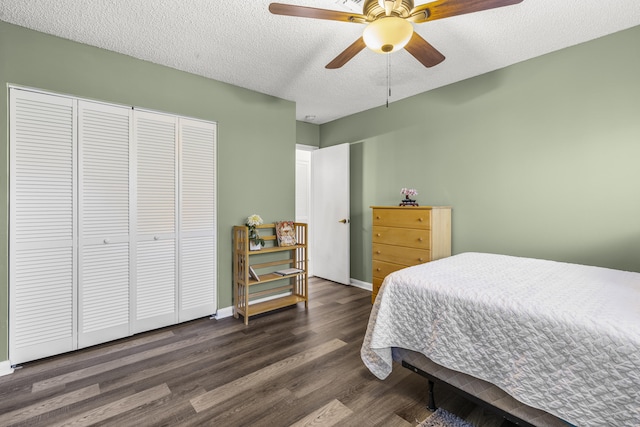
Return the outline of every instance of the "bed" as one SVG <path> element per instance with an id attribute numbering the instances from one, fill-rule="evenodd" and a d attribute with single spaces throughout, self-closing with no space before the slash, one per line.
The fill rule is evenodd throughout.
<path id="1" fill-rule="evenodd" d="M 368 369 L 381 380 L 391 373 L 394 361 L 430 378 L 444 381 L 499 408 L 502 403 L 507 412 L 532 425 L 619 426 L 640 426 L 640 274 L 604 268 L 535 259 L 482 253 L 465 253 L 397 271 L 387 276 L 373 306 L 360 355 Z"/>

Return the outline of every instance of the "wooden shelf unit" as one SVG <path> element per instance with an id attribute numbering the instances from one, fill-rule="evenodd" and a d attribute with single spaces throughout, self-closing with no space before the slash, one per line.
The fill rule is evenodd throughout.
<path id="1" fill-rule="evenodd" d="M 234 317 L 243 316 L 245 325 L 248 325 L 249 317 L 303 302 L 308 309 L 308 277 L 307 224 L 294 222 L 297 245 L 293 246 L 278 246 L 275 230 L 275 224 L 264 224 L 256 227 L 265 241 L 265 245 L 262 249 L 253 251 L 249 250 L 249 230 L 247 226 L 233 226 L 233 276 L 234 298 Z M 298 268 L 303 272 L 283 276 L 272 272 L 287 268 Z M 251 278 L 249 273 L 249 265 L 259 274 L 260 281 Z M 283 258 L 272 259 L 264 255 L 283 253 Z M 283 282 L 278 286 L 261 286 L 278 281 Z M 260 258 L 269 258 L 263 262 L 253 262 Z"/>

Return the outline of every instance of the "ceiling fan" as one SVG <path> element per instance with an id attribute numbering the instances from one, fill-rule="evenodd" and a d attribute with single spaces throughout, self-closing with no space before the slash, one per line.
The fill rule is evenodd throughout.
<path id="1" fill-rule="evenodd" d="M 442 62 L 445 58 L 439 51 L 414 31 L 412 23 L 420 23 L 470 13 L 517 4 L 524 0 L 437 0 L 414 7 L 414 0 L 364 0 L 362 14 L 353 13 L 278 3 L 271 3 L 268 10 L 274 14 L 363 24 L 367 24 L 362 36 L 349 46 L 325 67 L 329 69 L 339 69 L 366 47 L 379 53 L 391 53 L 404 48 L 426 67 L 432 67 Z"/>

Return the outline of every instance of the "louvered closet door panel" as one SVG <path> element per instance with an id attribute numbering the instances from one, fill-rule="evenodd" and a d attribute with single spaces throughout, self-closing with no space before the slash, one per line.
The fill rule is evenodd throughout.
<path id="1" fill-rule="evenodd" d="M 180 239 L 180 273 L 179 320 L 185 321 L 212 314 L 216 312 L 216 242 L 215 235 L 216 225 L 215 205 L 216 147 L 216 124 L 180 118 L 179 133 L 181 152 L 181 172 Z"/>
<path id="2" fill-rule="evenodd" d="M 75 137 L 74 100 L 10 88 L 10 228 L 9 292 L 10 296 L 9 356 L 12 363 L 19 363 L 75 349 L 75 230 Z"/>
<path id="3" fill-rule="evenodd" d="M 181 242 L 181 300 L 180 321 L 185 321 L 213 314 L 216 310 L 215 285 L 215 242 L 212 236 L 183 238 Z"/>
<path id="4" fill-rule="evenodd" d="M 135 292 L 134 333 L 173 324 L 177 322 L 176 255 L 176 212 L 177 200 L 176 196 L 177 162 L 177 117 L 142 111 L 134 111 L 134 138 L 136 158 L 136 177 L 135 194 L 136 200 L 135 253 L 136 265 L 134 285 Z"/>
<path id="5" fill-rule="evenodd" d="M 131 112 L 130 108 L 107 105 L 85 101 L 79 101 L 79 233 L 80 237 L 79 254 L 79 347 L 85 347 L 130 335 L 130 267 L 129 198 L 130 192 L 129 161 L 129 149 Z"/>
<path id="6" fill-rule="evenodd" d="M 175 240 L 166 239 L 166 240 L 139 242 L 137 248 L 137 278 L 136 285 L 137 289 L 136 320 L 135 328 L 137 332 L 158 328 L 176 323 L 175 312 L 175 292 Z"/>
<path id="7" fill-rule="evenodd" d="M 215 183 L 216 167 L 215 163 L 216 143 L 216 131 L 215 124 L 184 119 L 180 119 L 180 135 L 182 163 L 181 172 L 181 192 L 182 197 L 181 214 L 181 232 L 208 232 L 213 233 L 215 229 Z"/>
<path id="8" fill-rule="evenodd" d="M 112 243 L 104 246 L 85 246 L 81 251 L 80 262 L 82 266 L 80 298 L 79 346 L 80 348 L 124 337 L 129 335 L 129 243 Z"/>
<path id="9" fill-rule="evenodd" d="M 137 157 L 137 232 L 139 236 L 150 235 L 156 235 L 160 233 L 175 234 L 176 186 L 176 118 L 159 114 L 135 111 L 135 134 Z"/>

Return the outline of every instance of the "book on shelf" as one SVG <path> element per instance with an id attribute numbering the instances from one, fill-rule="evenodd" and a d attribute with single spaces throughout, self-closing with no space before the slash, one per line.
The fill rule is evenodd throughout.
<path id="1" fill-rule="evenodd" d="M 259 282 L 260 281 L 260 277 L 259 276 L 253 268 L 254 267 L 249 266 L 249 271 L 250 277 Z"/>
<path id="2" fill-rule="evenodd" d="M 281 221 L 279 222 L 275 222 L 275 228 L 278 246 L 294 246 L 297 244 L 295 230 L 295 226 L 294 221 Z"/>
<path id="3" fill-rule="evenodd" d="M 286 268 L 288 269 L 277 270 L 279 271 L 274 271 L 274 274 L 277 274 L 283 276 L 295 274 L 300 273 L 302 273 L 304 270 L 296 268 Z"/>

